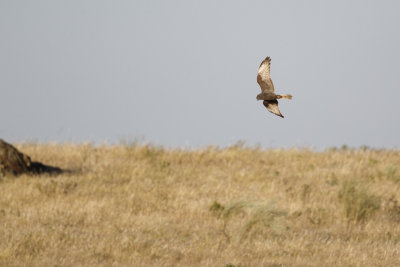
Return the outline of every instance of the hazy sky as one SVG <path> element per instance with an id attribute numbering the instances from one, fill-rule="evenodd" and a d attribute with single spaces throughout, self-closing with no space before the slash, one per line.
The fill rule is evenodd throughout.
<path id="1" fill-rule="evenodd" d="M 210 145 L 227 146 L 241 140 L 250 145 L 260 144 L 264 147 L 311 147 L 319 149 L 346 144 L 355 147 L 363 145 L 379 148 L 400 148 L 400 1 L 297 1 L 110 1 L 0 0 L 0 137 L 10 142 L 38 141 L 116 143 L 137 138 L 170 147 L 196 147 Z M 289 93 L 293 95 L 293 101 L 279 101 L 284 120 L 270 113 L 255 97 L 261 91 L 256 81 L 257 68 L 266 55 L 272 58 L 271 74 L 277 93 Z"/>

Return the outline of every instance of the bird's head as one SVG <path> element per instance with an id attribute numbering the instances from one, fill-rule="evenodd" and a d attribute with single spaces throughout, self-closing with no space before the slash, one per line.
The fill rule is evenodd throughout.
<path id="1" fill-rule="evenodd" d="M 256 100 L 262 100 L 262 94 L 258 94 L 256 98 L 258 99 Z"/>

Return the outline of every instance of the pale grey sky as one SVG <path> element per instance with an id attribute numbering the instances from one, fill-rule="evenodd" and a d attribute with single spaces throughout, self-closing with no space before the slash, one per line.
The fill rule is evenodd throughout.
<path id="1" fill-rule="evenodd" d="M 36 141 L 117 143 L 123 139 L 132 140 L 136 138 L 171 147 L 196 147 L 210 145 L 226 146 L 241 140 L 250 145 L 259 144 L 265 147 L 311 147 L 319 149 L 346 144 L 355 147 L 363 145 L 379 148 L 399 148 L 400 126 L 400 1 L 393 1 L 206 1 L 41 1 L 25 1 L 1 0 L 0 5 L 0 137 L 10 142 Z M 268 112 L 256 96 L 260 90 L 255 78 L 260 62 L 267 56 L 272 58 L 271 74 L 277 93 L 289 93 L 293 95 L 293 101 L 280 101 L 280 109 L 286 118 L 282 119 Z"/>

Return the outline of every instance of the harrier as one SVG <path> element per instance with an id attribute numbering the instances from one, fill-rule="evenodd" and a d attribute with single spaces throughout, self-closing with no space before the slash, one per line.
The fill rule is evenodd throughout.
<path id="1" fill-rule="evenodd" d="M 274 86 L 270 76 L 270 64 L 271 60 L 269 56 L 266 59 L 262 61 L 258 70 L 257 81 L 260 87 L 262 92 L 257 95 L 257 100 L 264 100 L 263 103 L 266 108 L 271 112 L 283 118 L 284 117 L 280 112 L 277 99 L 292 99 L 292 95 L 288 94 L 277 95 L 274 91 Z"/>

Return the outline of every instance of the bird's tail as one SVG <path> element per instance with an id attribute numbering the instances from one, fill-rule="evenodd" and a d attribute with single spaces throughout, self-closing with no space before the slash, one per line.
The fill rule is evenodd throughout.
<path id="1" fill-rule="evenodd" d="M 292 99 L 292 95 L 288 94 L 281 94 L 283 95 L 278 95 L 276 96 L 278 100 L 279 99 Z"/>

